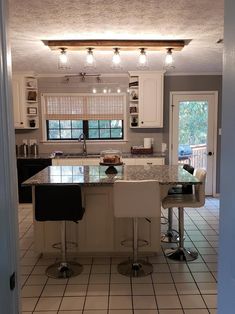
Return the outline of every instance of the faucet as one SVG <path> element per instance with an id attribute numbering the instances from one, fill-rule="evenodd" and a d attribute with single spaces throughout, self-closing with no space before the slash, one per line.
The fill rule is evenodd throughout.
<path id="1" fill-rule="evenodd" d="M 83 139 L 83 155 L 86 156 L 87 154 L 86 138 L 86 137 L 84 133 L 81 133 L 78 139 L 78 140 L 80 143 Z"/>

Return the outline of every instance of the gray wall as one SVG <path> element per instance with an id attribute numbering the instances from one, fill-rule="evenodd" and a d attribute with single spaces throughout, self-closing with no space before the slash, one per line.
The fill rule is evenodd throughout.
<path id="1" fill-rule="evenodd" d="M 143 144 L 143 137 L 154 137 L 154 150 L 158 153 L 161 149 L 161 142 L 169 143 L 169 97 L 171 91 L 219 91 L 219 102 L 218 125 L 218 129 L 221 125 L 221 102 L 222 80 L 222 76 L 216 75 L 202 76 L 165 76 L 164 85 L 164 129 L 148 129 L 144 130 L 140 129 L 133 129 L 127 128 L 127 138 L 128 142 L 124 143 L 100 144 L 88 144 L 88 152 L 99 152 L 104 149 L 110 148 L 119 149 L 123 152 L 129 152 L 132 145 L 138 145 Z M 64 78 L 39 78 L 39 93 L 54 92 L 91 92 L 94 86 L 100 91 L 105 87 L 114 90 L 120 87 L 122 91 L 126 91 L 128 87 L 128 77 L 107 77 L 101 80 L 103 81 L 97 84 L 95 79 L 90 78 L 83 82 L 77 78 L 71 79 L 70 82 L 66 82 Z M 55 150 L 62 150 L 65 152 L 74 152 L 82 149 L 78 143 L 68 144 L 46 144 L 41 142 L 39 150 L 43 153 L 51 152 Z M 40 128 L 39 130 L 27 131 L 16 131 L 16 140 L 17 144 L 21 144 L 23 138 L 37 138 L 39 142 L 42 140 L 42 133 Z M 218 136 L 217 167 L 217 192 L 219 192 L 219 180 L 220 148 L 220 136 Z"/>
<path id="2" fill-rule="evenodd" d="M 234 247 L 235 227 L 234 229 L 235 215 L 234 186 L 235 169 L 234 166 L 235 146 L 234 142 L 235 124 L 235 105 L 234 107 L 235 91 L 234 85 L 235 79 L 235 40 L 234 36 L 235 30 L 235 4 L 234 0 L 225 0 L 224 56 L 223 89 L 222 127 L 223 125 L 221 152 L 221 193 L 220 212 L 219 249 L 218 304 L 218 314 L 233 313 L 235 312 L 235 300 L 234 296 L 235 286 L 235 254 Z"/>

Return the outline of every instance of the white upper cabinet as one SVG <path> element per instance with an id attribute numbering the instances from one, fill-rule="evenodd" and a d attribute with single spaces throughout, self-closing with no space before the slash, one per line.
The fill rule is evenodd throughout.
<path id="1" fill-rule="evenodd" d="M 14 119 L 14 125 L 16 129 L 36 129 L 39 127 L 38 104 L 38 95 L 37 78 L 33 76 L 29 76 L 21 74 L 15 74 L 12 78 L 12 91 L 13 97 Z"/>
<path id="2" fill-rule="evenodd" d="M 13 106 L 14 114 L 14 124 L 15 128 L 19 129 L 20 128 L 25 128 L 26 118 L 26 109 L 23 102 L 22 104 L 22 102 L 24 95 L 23 96 L 24 90 L 24 81 L 22 77 L 23 76 L 13 76 L 12 83 Z"/>
<path id="3" fill-rule="evenodd" d="M 157 71 L 137 72 L 129 72 L 130 76 L 130 127 L 145 128 L 163 128 L 163 91 L 164 75 L 164 71 Z M 134 85 L 133 82 L 138 82 Z M 133 100 L 133 97 L 137 99 Z"/>

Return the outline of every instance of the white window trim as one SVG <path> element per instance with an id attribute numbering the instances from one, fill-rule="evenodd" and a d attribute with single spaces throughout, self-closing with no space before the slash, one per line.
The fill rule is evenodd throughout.
<path id="1" fill-rule="evenodd" d="M 42 139 L 41 143 L 46 144 L 54 144 L 52 143 L 59 144 L 64 144 L 69 143 L 67 144 L 77 143 L 77 139 L 73 140 L 47 140 L 47 131 L 46 127 L 45 110 L 45 100 L 44 96 L 82 96 L 95 95 L 91 93 L 41 93 L 41 117 L 42 135 Z M 127 97 L 126 93 L 119 93 L 118 95 L 122 95 L 124 98 L 124 117 L 123 122 L 124 138 L 119 140 L 91 140 L 87 139 L 88 144 L 89 143 L 110 143 L 110 142 L 119 144 L 123 142 L 127 142 Z M 112 96 L 116 96 L 117 94 L 118 93 L 109 93 L 108 95 Z M 99 96 L 104 96 L 103 92 L 95 94 Z"/>

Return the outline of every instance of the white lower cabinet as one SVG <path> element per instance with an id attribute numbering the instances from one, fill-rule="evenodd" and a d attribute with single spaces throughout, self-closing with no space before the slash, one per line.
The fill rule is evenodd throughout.
<path id="1" fill-rule="evenodd" d="M 121 243 L 124 240 L 132 239 L 132 218 L 115 218 L 113 207 L 113 190 L 112 186 L 91 187 L 82 187 L 83 202 L 85 209 L 85 213 L 82 220 L 77 224 L 72 222 L 68 222 L 67 235 L 67 240 L 78 243 L 78 247 L 73 247 L 70 251 L 87 253 L 98 252 L 110 253 L 132 251 L 132 246 L 122 246 Z M 53 244 L 60 242 L 60 222 L 40 222 L 34 221 L 35 229 L 35 248 L 38 253 L 55 253 L 59 254 L 58 249 L 53 248 Z M 156 252 L 160 250 L 160 213 L 158 218 L 150 219 L 150 222 L 142 217 L 139 221 L 139 238 L 148 241 L 148 245 L 140 248 L 140 251 Z"/>

